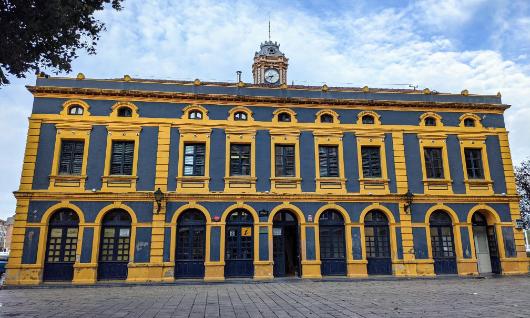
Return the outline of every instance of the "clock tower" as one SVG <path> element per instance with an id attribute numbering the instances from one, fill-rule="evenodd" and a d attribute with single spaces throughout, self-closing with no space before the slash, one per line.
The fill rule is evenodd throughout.
<path id="1" fill-rule="evenodd" d="M 287 77 L 288 59 L 279 49 L 280 45 L 276 42 L 266 41 L 260 45 L 260 50 L 255 53 L 252 69 L 253 72 L 254 84 L 279 85 L 287 83 Z"/>

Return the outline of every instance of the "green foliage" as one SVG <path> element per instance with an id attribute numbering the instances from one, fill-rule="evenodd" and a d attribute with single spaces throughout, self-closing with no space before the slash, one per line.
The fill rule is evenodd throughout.
<path id="1" fill-rule="evenodd" d="M 121 4 L 124 0 L 0 0 L 0 85 L 8 84 L 7 73 L 23 79 L 28 71 L 40 72 L 42 68 L 50 68 L 56 73 L 63 71 L 71 72 L 71 63 L 77 56 L 77 50 L 84 49 L 90 54 L 95 54 L 95 46 L 99 38 L 99 33 L 105 28 L 104 24 L 94 18 L 93 14 L 97 11 L 104 10 L 106 6 L 110 6 L 116 10 L 121 10 Z"/>
<path id="2" fill-rule="evenodd" d="M 528 160 L 523 161 L 520 165 L 515 168 L 515 173 L 517 189 L 518 193 L 520 197 L 520 206 L 521 214 L 522 218 L 525 223 L 525 228 L 530 228 L 530 159 L 526 159 Z"/>

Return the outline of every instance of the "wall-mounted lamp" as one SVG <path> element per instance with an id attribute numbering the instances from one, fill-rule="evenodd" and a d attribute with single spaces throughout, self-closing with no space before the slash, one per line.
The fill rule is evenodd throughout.
<path id="1" fill-rule="evenodd" d="M 267 217 L 269 215 L 269 211 L 268 211 L 264 209 L 263 209 L 258 212 L 260 217 Z"/>
<path id="2" fill-rule="evenodd" d="M 154 197 L 157 204 L 157 215 L 160 212 L 161 208 L 161 203 L 164 197 L 164 193 L 162 192 L 160 188 L 158 188 L 154 193 Z"/>
<path id="3" fill-rule="evenodd" d="M 404 195 L 405 202 L 404 209 L 405 213 L 411 214 L 410 213 L 412 212 L 410 212 L 413 201 L 414 195 L 409 189 Z"/>

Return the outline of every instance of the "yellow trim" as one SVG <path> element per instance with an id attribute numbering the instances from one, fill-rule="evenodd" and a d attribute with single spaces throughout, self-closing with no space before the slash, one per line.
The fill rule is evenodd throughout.
<path id="1" fill-rule="evenodd" d="M 137 118 L 139 117 L 138 108 L 136 105 L 130 102 L 123 102 L 122 101 L 115 103 L 111 108 L 111 112 L 110 117 L 121 119 L 126 121 L 131 119 L 129 118 Z M 122 107 L 127 107 L 131 109 L 132 115 L 131 117 L 122 117 L 118 116 L 118 110 Z"/>
<path id="2" fill-rule="evenodd" d="M 447 136 L 443 133 L 434 133 L 430 134 L 418 134 L 418 136 L 420 147 L 420 155 L 424 189 L 424 194 L 444 194 L 448 195 L 453 194 L 452 181 L 449 166 L 447 148 L 446 140 Z M 441 148 L 442 152 L 443 170 L 444 178 L 427 178 L 425 158 L 425 148 Z"/>
<path id="3" fill-rule="evenodd" d="M 191 123 L 195 123 L 199 121 L 209 120 L 208 114 L 208 110 L 204 107 L 202 105 L 194 104 L 190 104 L 182 109 L 183 116 L 182 114 L 181 119 Z M 189 113 L 194 110 L 199 110 L 202 114 L 202 118 L 200 119 L 190 119 L 189 117 Z"/>
<path id="4" fill-rule="evenodd" d="M 107 136 L 106 155 L 104 174 L 102 177 L 102 191 L 125 192 L 136 191 L 137 172 L 139 145 L 139 136 L 142 128 L 141 127 L 129 124 L 114 124 L 107 127 L 108 132 Z M 115 141 L 134 141 L 134 151 L 132 173 L 131 175 L 110 175 L 110 166 L 112 154 L 112 143 Z"/>
<path id="5" fill-rule="evenodd" d="M 478 115 L 471 113 L 465 113 L 459 117 L 459 127 L 461 127 L 467 129 L 479 129 L 483 128 L 482 121 L 481 123 L 481 119 Z M 475 126 L 473 127 L 466 127 L 464 124 L 465 119 L 469 119 L 467 118 L 473 119 L 475 122 Z"/>
<path id="6" fill-rule="evenodd" d="M 279 108 L 273 112 L 273 117 L 272 122 L 277 124 L 284 125 L 290 125 L 294 123 L 298 123 L 297 116 L 296 112 L 294 110 L 287 108 Z M 291 121 L 289 122 L 283 122 L 279 121 L 278 116 L 281 113 L 287 113 L 291 115 Z"/>
<path id="7" fill-rule="evenodd" d="M 211 128 L 191 127 L 189 128 L 184 126 L 179 129 L 180 138 L 179 145 L 179 153 L 177 179 L 177 191 L 183 193 L 208 193 L 209 191 L 210 170 L 209 166 L 210 162 L 210 144 Z M 184 162 L 185 158 L 184 149 L 186 144 L 190 144 L 192 143 L 196 144 L 201 143 L 205 145 L 205 149 L 204 176 L 184 176 Z"/>
<path id="8" fill-rule="evenodd" d="M 380 126 L 381 124 L 380 115 L 374 111 L 368 110 L 364 110 L 366 111 L 361 111 L 357 116 L 357 120 L 356 124 L 358 125 L 365 126 Z M 362 121 L 363 117 L 367 115 L 372 116 L 374 120 L 374 124 L 363 124 Z"/>
<path id="9" fill-rule="evenodd" d="M 360 194 L 389 194 L 389 184 L 388 171 L 386 159 L 386 149 L 385 140 L 386 136 L 385 132 L 371 131 L 356 132 L 357 143 L 358 165 L 358 169 L 360 177 Z M 362 151 L 362 147 L 379 147 L 381 176 L 380 178 L 375 178 L 365 177 L 363 173 Z"/>
<path id="10" fill-rule="evenodd" d="M 253 112 L 249 109 L 247 107 L 241 106 L 236 106 L 238 107 L 234 107 L 229 110 L 229 115 L 227 119 L 228 121 L 232 122 L 236 122 L 238 125 L 243 124 L 246 122 L 252 122 L 254 121 Z M 247 120 L 235 120 L 234 115 L 239 112 L 244 112 L 247 116 Z"/>
<path id="11" fill-rule="evenodd" d="M 289 129 L 271 129 L 269 132 L 271 140 L 270 146 L 271 155 L 270 159 L 271 185 L 271 192 L 282 193 L 299 193 L 301 190 L 301 185 L 300 162 L 301 159 L 299 141 L 300 131 Z M 276 176 L 276 171 L 275 167 L 276 161 L 276 145 L 293 145 L 295 149 L 295 176 Z"/>
<path id="12" fill-rule="evenodd" d="M 316 193 L 345 194 L 346 190 L 345 184 L 346 182 L 344 170 L 343 139 L 343 133 L 340 131 L 322 129 L 318 131 L 313 131 L 314 139 L 314 152 L 316 175 Z M 320 166 L 319 147 L 321 146 L 337 146 L 338 152 L 338 163 L 339 173 L 338 177 L 322 177 L 320 173 Z"/>
<path id="13" fill-rule="evenodd" d="M 330 125 L 336 124 L 340 124 L 339 114 L 331 109 L 323 109 L 319 111 L 318 111 L 315 116 L 315 123 L 318 124 Z M 325 114 L 329 115 L 333 117 L 333 123 L 325 123 L 321 122 L 321 116 L 323 115 Z"/>
<path id="14" fill-rule="evenodd" d="M 430 128 L 431 129 L 439 127 L 443 127 L 442 117 L 438 114 L 433 112 L 425 112 L 427 113 L 423 113 L 419 118 L 419 126 L 422 127 Z M 426 126 L 425 123 L 425 119 L 429 117 L 431 117 L 435 119 L 435 126 Z"/>
<path id="15" fill-rule="evenodd" d="M 475 135 L 459 135 L 461 158 L 462 165 L 464 172 L 464 182 L 466 186 L 466 194 L 493 195 L 493 182 L 491 179 L 486 144 L 486 136 L 479 134 Z M 465 149 L 478 149 L 481 151 L 482 163 L 484 178 L 482 179 L 470 179 L 467 172 L 467 167 L 465 157 Z"/>
<path id="16" fill-rule="evenodd" d="M 225 185 L 224 192 L 229 193 L 255 193 L 256 189 L 256 148 L 255 139 L 256 131 L 254 130 L 241 128 L 225 129 L 226 136 L 225 163 Z M 231 144 L 249 144 L 251 149 L 250 150 L 251 161 L 250 163 L 251 167 L 250 176 L 230 176 L 230 149 Z"/>
<path id="17" fill-rule="evenodd" d="M 83 118 L 83 119 L 89 116 L 90 116 L 90 111 L 89 113 L 90 106 L 89 104 L 80 99 L 71 99 L 63 103 L 61 112 L 59 114 L 64 117 L 69 117 L 69 120 L 72 120 L 72 116 L 76 117 L 77 118 Z M 71 106 L 74 106 L 72 105 L 77 105 L 82 107 L 83 109 L 83 114 L 79 115 L 71 115 L 68 113 Z"/>
<path id="18" fill-rule="evenodd" d="M 92 127 L 90 124 L 75 122 L 70 123 L 60 123 L 56 124 L 56 135 L 53 160 L 49 186 L 49 191 L 85 191 L 86 173 L 89 149 L 90 134 Z M 63 175 L 59 174 L 59 164 L 61 153 L 62 143 L 67 140 L 83 141 L 84 145 L 83 152 L 83 157 L 81 173 L 78 175 Z"/>

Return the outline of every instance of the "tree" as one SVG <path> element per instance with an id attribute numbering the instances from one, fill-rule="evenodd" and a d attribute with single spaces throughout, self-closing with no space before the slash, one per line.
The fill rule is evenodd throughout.
<path id="1" fill-rule="evenodd" d="M 526 228 L 530 228 L 530 159 L 528 159 L 523 161 L 520 165 L 516 167 L 515 171 L 515 175 L 518 194 L 520 195 L 520 207 L 522 219 L 524 222 Z"/>
<path id="2" fill-rule="evenodd" d="M 0 86 L 8 84 L 7 73 L 23 79 L 28 71 L 39 73 L 42 68 L 51 68 L 55 74 L 62 71 L 71 72 L 71 63 L 77 56 L 77 50 L 84 49 L 90 54 L 96 54 L 95 46 L 99 38 L 99 33 L 105 28 L 104 24 L 93 17 L 94 12 L 104 9 L 106 5 L 110 5 L 116 10 L 121 10 L 121 4 L 124 0 L 0 0 Z"/>

